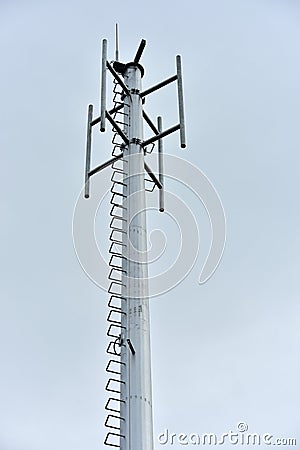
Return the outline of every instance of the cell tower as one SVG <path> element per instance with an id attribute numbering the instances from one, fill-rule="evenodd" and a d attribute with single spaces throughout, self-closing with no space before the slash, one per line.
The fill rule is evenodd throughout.
<path id="1" fill-rule="evenodd" d="M 89 105 L 88 113 L 85 179 L 85 198 L 90 197 L 90 178 L 107 167 L 112 166 L 111 188 L 110 259 L 110 272 L 108 328 L 107 334 L 110 340 L 106 351 L 111 357 L 106 368 L 109 375 L 106 388 L 110 396 L 106 404 L 107 416 L 105 424 L 108 430 L 104 443 L 109 446 L 118 447 L 122 450 L 153 450 L 152 388 L 151 375 L 149 306 L 147 252 L 146 199 L 146 186 L 147 180 L 152 183 L 151 192 L 156 186 L 159 190 L 159 211 L 164 212 L 163 143 L 163 137 L 180 130 L 180 144 L 182 148 L 186 147 L 185 136 L 181 56 L 176 57 L 176 74 L 152 87 L 142 90 L 142 81 L 144 70 L 140 62 L 147 41 L 142 39 L 133 61 L 126 63 L 119 62 L 118 31 L 116 26 L 116 43 L 115 60 L 110 63 L 107 59 L 107 39 L 102 40 L 102 67 L 100 117 L 93 118 L 93 105 Z M 157 118 L 156 126 L 144 110 L 144 104 L 148 95 L 173 82 L 177 82 L 179 123 L 163 131 L 161 117 Z M 97 125 L 103 133 L 108 122 L 112 128 L 113 134 L 112 158 L 99 166 L 91 169 L 91 152 L 92 128 Z M 106 79 L 108 71 L 113 76 L 113 107 L 108 111 L 106 107 Z M 156 141 L 158 145 L 158 178 L 146 162 L 146 156 L 153 151 Z M 145 122 L 154 135 L 145 141 L 143 135 L 143 126 Z"/>

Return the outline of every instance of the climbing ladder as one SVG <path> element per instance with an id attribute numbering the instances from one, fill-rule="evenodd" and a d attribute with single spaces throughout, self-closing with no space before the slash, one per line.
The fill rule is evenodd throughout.
<path id="1" fill-rule="evenodd" d="M 122 275 L 126 270 L 126 263 L 123 249 L 126 244 L 126 240 L 123 235 L 126 233 L 126 214 L 124 214 L 124 200 L 125 196 L 124 183 L 124 167 L 125 161 L 121 159 L 114 162 L 112 166 L 111 189 L 111 207 L 110 214 L 111 218 L 110 227 L 110 246 L 109 250 L 110 256 L 109 264 L 110 268 L 109 276 L 110 284 L 108 291 L 110 296 L 108 304 L 109 312 L 107 318 L 109 326 L 107 331 L 107 335 L 110 339 L 106 352 L 111 356 L 105 369 L 109 375 L 105 390 L 110 394 L 105 407 L 108 413 L 104 426 L 108 429 L 104 443 L 109 446 L 116 447 L 120 447 L 120 439 L 126 437 L 121 434 L 120 428 L 122 420 L 126 420 L 121 415 L 121 403 L 126 401 L 121 396 L 121 384 L 125 384 L 121 376 L 121 366 L 126 364 L 120 360 L 121 352 L 121 346 L 124 345 L 122 336 L 126 330 L 126 321 L 124 309 L 122 302 L 126 303 L 126 299 L 123 295 L 125 285 L 122 282 Z M 114 79 L 113 98 L 114 109 L 118 109 L 113 116 L 116 123 L 123 129 L 125 126 L 125 116 L 123 98 L 123 91 L 118 81 Z M 116 129 L 113 129 L 113 136 L 112 143 L 113 145 L 112 156 L 116 156 L 122 152 L 124 145 Z"/>

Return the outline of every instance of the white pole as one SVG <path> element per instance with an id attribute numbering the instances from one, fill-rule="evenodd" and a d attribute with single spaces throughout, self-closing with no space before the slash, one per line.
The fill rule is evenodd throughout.
<path id="1" fill-rule="evenodd" d="M 146 256 L 147 242 L 145 186 L 144 175 L 144 152 L 141 145 L 143 138 L 142 100 L 139 94 L 141 90 L 141 66 L 135 63 L 127 64 L 124 76 L 124 81 L 130 92 L 124 100 L 127 123 L 124 130 L 130 142 L 124 150 L 124 192 L 125 196 L 124 205 L 127 233 L 124 237 L 126 258 L 123 267 L 127 274 L 123 278 L 127 285 L 123 289 L 124 300 L 123 305 L 127 317 L 122 319 L 127 328 L 122 337 L 121 358 L 122 374 L 121 379 L 126 383 L 121 385 L 121 401 L 121 416 L 126 420 L 121 420 L 121 435 L 126 437 L 120 439 L 120 450 L 153 450 L 152 390 L 151 382 L 150 333 L 148 287 L 148 269 Z M 136 216 L 131 217 L 133 211 L 143 211 Z"/>
<path id="2" fill-rule="evenodd" d="M 101 90 L 100 111 L 100 118 L 101 116 L 100 125 L 100 130 L 101 132 L 105 132 L 105 128 L 106 108 L 106 72 L 107 50 L 107 40 L 103 38 L 102 45 L 102 58 L 101 73 L 102 71 L 101 80 Z"/>

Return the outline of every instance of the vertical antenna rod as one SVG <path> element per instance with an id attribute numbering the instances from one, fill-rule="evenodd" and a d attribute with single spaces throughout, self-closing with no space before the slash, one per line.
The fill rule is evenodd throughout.
<path id="1" fill-rule="evenodd" d="M 115 61 L 119 62 L 119 38 L 118 27 L 118 23 L 116 23 L 115 30 Z"/>
<path id="2" fill-rule="evenodd" d="M 105 128 L 106 106 L 106 72 L 107 50 L 107 40 L 103 38 L 102 45 L 102 66 L 101 87 L 101 95 L 100 126 L 100 130 L 101 132 L 105 132 Z"/>
<path id="3" fill-rule="evenodd" d="M 91 103 L 88 108 L 87 132 L 86 153 L 85 177 L 85 198 L 89 198 L 90 177 L 89 176 L 91 161 L 91 144 L 92 126 L 91 124 L 93 116 L 93 106 Z"/>
<path id="4" fill-rule="evenodd" d="M 158 143 L 158 164 L 159 180 L 162 186 L 162 187 L 159 191 L 159 210 L 160 212 L 164 212 L 164 186 L 163 165 L 163 140 L 159 138 Z M 161 133 L 162 131 L 162 118 L 160 115 L 157 119 L 157 124 L 158 132 Z"/>
<path id="5" fill-rule="evenodd" d="M 182 75 L 181 60 L 181 56 L 177 54 L 176 58 L 177 74 L 178 97 L 179 112 L 180 126 L 180 138 L 181 148 L 185 148 L 186 147 L 185 126 L 184 111 L 183 96 L 183 88 Z"/>

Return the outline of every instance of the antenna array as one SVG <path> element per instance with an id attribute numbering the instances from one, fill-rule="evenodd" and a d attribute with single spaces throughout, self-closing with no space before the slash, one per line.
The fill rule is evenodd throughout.
<path id="1" fill-rule="evenodd" d="M 116 41 L 115 60 L 111 64 L 107 59 L 107 39 L 102 40 L 102 63 L 100 116 L 93 118 L 93 105 L 88 106 L 85 178 L 85 197 L 90 198 L 90 178 L 108 166 L 112 167 L 110 241 L 109 301 L 108 328 L 107 335 L 110 340 L 106 351 L 111 357 L 106 367 L 109 377 L 106 388 L 110 396 L 105 407 L 108 413 L 105 424 L 108 429 L 104 444 L 123 450 L 153 450 L 152 400 L 148 285 L 146 207 L 145 190 L 153 191 L 156 186 L 159 190 L 159 211 L 164 212 L 163 138 L 176 131 L 180 130 L 180 146 L 186 148 L 184 116 L 181 56 L 176 56 L 176 74 L 165 80 L 145 90 L 141 87 L 144 70 L 140 63 L 141 58 L 147 42 L 142 39 L 132 62 L 126 63 L 119 62 L 118 28 L 116 25 Z M 145 111 L 144 105 L 148 95 L 174 82 L 177 84 L 179 123 L 163 131 L 161 117 L 157 117 L 157 125 L 152 121 Z M 92 128 L 98 124 L 101 132 L 105 132 L 107 123 L 112 127 L 113 134 L 111 159 L 91 169 Z M 157 141 L 158 145 L 158 178 L 145 161 L 147 154 L 152 152 Z M 113 76 L 113 104 L 111 109 L 107 110 L 106 103 L 106 82 L 107 72 Z M 149 139 L 143 140 L 143 126 L 145 122 L 154 134 Z M 151 183 L 150 189 L 144 188 L 147 181 Z"/>

